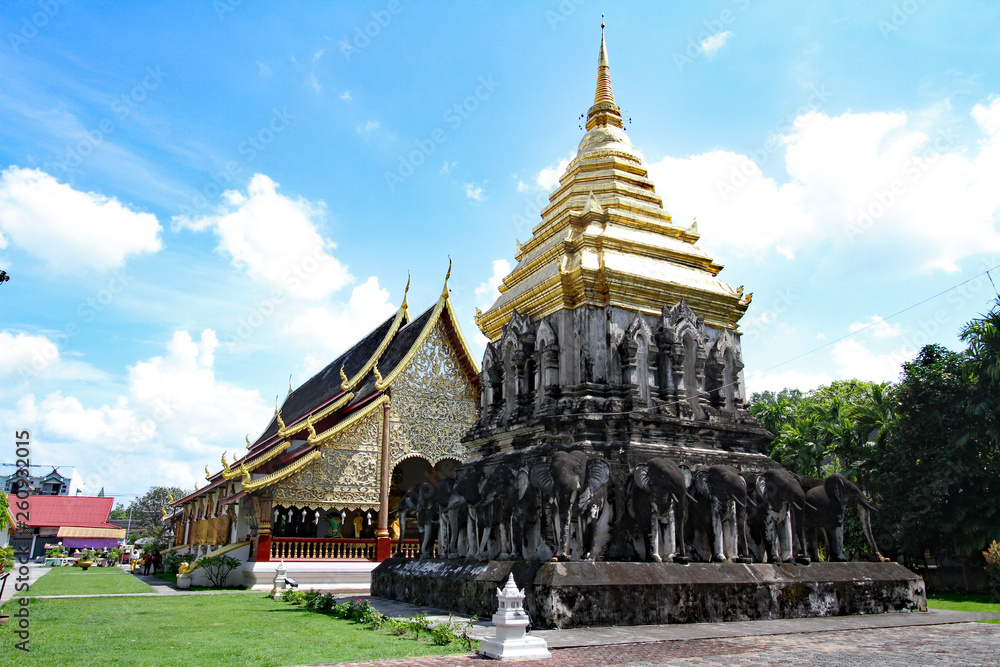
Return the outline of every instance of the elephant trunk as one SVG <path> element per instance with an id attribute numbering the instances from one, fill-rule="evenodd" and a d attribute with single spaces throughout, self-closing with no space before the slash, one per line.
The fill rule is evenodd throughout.
<path id="1" fill-rule="evenodd" d="M 881 560 L 881 555 L 877 545 L 874 539 L 870 524 L 869 507 L 866 502 L 858 505 L 858 508 L 861 522 L 864 533 L 869 545 L 878 558 Z"/>

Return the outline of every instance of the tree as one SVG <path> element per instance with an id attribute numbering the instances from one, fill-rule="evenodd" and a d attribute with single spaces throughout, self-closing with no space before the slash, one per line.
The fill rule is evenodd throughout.
<path id="1" fill-rule="evenodd" d="M 10 276 L 4 270 L 0 270 L 0 284 L 10 280 Z"/>
<path id="2" fill-rule="evenodd" d="M 128 520 L 128 509 L 119 501 L 111 511 L 109 515 L 109 519 L 114 520 Z"/>
<path id="3" fill-rule="evenodd" d="M 911 563 L 922 561 L 927 551 L 938 561 L 976 557 L 993 536 L 1000 534 L 1000 508 L 995 500 L 1000 484 L 996 470 L 990 468 L 988 442 L 975 424 L 970 424 L 969 405 L 977 401 L 976 388 L 970 374 L 970 353 L 950 351 L 938 345 L 928 345 L 921 350 L 914 361 L 904 364 L 902 380 L 892 393 L 896 418 L 885 435 L 882 444 L 871 452 L 868 487 L 881 509 L 873 521 L 886 551 Z"/>
<path id="4" fill-rule="evenodd" d="M 4 530 L 7 528 L 8 520 L 8 501 L 6 493 L 0 492 L 0 530 Z"/>
<path id="5" fill-rule="evenodd" d="M 163 527 L 163 508 L 169 507 L 169 496 L 176 500 L 188 494 L 178 487 L 170 487 L 154 486 L 142 496 L 135 499 L 129 506 L 133 521 L 143 529 Z"/>

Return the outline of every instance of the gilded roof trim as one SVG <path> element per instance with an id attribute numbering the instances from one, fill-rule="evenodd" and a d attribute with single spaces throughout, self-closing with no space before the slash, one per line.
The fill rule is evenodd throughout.
<path id="1" fill-rule="evenodd" d="M 282 480 L 298 471 L 321 456 L 321 451 L 316 449 L 293 463 L 285 467 L 267 475 L 257 480 L 244 480 L 242 484 L 244 490 L 250 492 L 272 485 Z"/>
<path id="2" fill-rule="evenodd" d="M 344 378 L 341 386 L 344 391 L 349 391 L 355 387 L 359 381 L 368 374 L 391 343 L 404 319 L 409 322 L 409 315 L 406 303 L 406 296 L 404 295 L 403 305 L 399 308 L 393 321 L 388 331 L 379 346 L 365 365 L 351 378 L 347 379 L 342 367 L 342 373 L 341 377 Z"/>
<path id="3" fill-rule="evenodd" d="M 360 409 L 330 428 L 314 437 L 310 436 L 308 439 L 309 444 L 316 446 L 324 442 L 343 430 L 355 424 L 389 401 L 388 395 L 382 395 L 376 400 Z"/>
<path id="4" fill-rule="evenodd" d="M 222 477 L 227 480 L 242 476 L 241 468 L 245 468 L 247 471 L 251 471 L 273 459 L 290 447 L 290 441 L 285 440 L 266 453 L 247 462 L 241 464 L 239 468 L 225 467 L 221 473 Z"/>
<path id="5" fill-rule="evenodd" d="M 305 419 L 283 429 L 279 429 L 278 433 L 279 437 L 284 438 L 299 432 L 303 430 L 310 429 L 312 425 L 339 410 L 352 400 L 356 395 L 352 392 L 347 392 L 331 404 L 317 412 L 307 415 Z"/>

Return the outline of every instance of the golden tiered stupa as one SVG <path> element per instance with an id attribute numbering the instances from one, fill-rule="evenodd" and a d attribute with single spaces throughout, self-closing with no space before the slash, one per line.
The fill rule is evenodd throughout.
<path id="1" fill-rule="evenodd" d="M 674 305 L 682 299 L 712 327 L 733 330 L 751 300 L 716 276 L 723 267 L 694 244 L 699 238 L 696 222 L 679 227 L 664 208 L 644 165 L 625 132 L 619 107 L 615 104 L 602 25 L 602 34 L 595 99 L 587 115 L 586 133 L 546 207 L 531 239 L 518 248 L 516 269 L 502 281 L 501 294 L 491 308 L 477 316 L 477 324 L 491 341 L 497 341 L 514 311 L 532 318 L 542 318 L 561 309 L 576 309 L 584 305 L 616 307 L 658 315 L 664 305 Z"/>

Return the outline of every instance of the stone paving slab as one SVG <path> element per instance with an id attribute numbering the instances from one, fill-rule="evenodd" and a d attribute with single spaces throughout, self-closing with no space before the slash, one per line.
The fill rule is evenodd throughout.
<path id="1" fill-rule="evenodd" d="M 519 667 L 594 667 L 605 666 L 638 667 L 698 665 L 704 667 L 743 666 L 816 666 L 869 665 L 881 667 L 944 666 L 1000 666 L 1000 625 L 973 623 L 841 630 L 792 634 L 607 645 L 554 649 L 550 659 L 518 662 Z M 486 658 L 461 654 L 456 655 L 349 663 L 355 667 L 471 667 L 486 663 Z"/>

